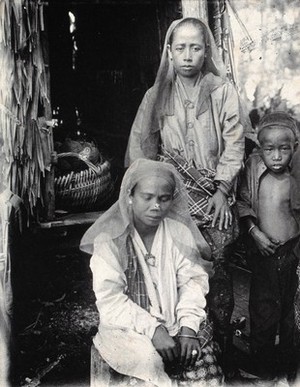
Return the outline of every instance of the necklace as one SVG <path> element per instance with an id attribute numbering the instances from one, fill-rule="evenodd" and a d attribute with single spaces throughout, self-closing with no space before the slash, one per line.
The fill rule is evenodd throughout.
<path id="1" fill-rule="evenodd" d="M 156 260 L 155 256 L 150 253 L 147 252 L 144 256 L 147 263 L 151 266 L 156 266 Z"/>

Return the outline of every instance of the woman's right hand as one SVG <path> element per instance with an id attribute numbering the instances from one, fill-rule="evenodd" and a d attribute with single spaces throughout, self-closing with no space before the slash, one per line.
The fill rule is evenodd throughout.
<path id="1" fill-rule="evenodd" d="M 273 255 L 275 251 L 279 244 L 279 242 L 271 239 L 256 226 L 251 230 L 251 235 L 253 238 L 260 252 L 263 256 L 268 256 Z"/>
<path id="2" fill-rule="evenodd" d="M 178 348 L 175 342 L 171 336 L 169 334 L 167 330 L 163 325 L 159 325 L 156 329 L 152 339 L 152 342 L 154 346 L 157 351 L 161 356 L 163 358 L 164 362 L 173 362 L 179 355 Z"/>

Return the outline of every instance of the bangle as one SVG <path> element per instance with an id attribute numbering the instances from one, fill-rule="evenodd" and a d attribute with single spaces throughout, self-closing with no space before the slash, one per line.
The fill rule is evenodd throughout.
<path id="1" fill-rule="evenodd" d="M 198 339 L 198 337 L 196 336 L 181 334 L 179 334 L 178 337 L 188 338 L 193 339 Z"/>
<path id="2" fill-rule="evenodd" d="M 248 230 L 248 234 L 250 235 L 252 230 L 256 227 L 256 225 L 252 225 Z"/>
<path id="3" fill-rule="evenodd" d="M 228 192 L 226 190 L 224 186 L 219 185 L 218 188 L 221 193 L 226 197 L 228 196 Z"/>

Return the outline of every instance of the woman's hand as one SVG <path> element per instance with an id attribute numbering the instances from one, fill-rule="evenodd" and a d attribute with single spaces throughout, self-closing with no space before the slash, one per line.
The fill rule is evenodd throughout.
<path id="1" fill-rule="evenodd" d="M 181 330 L 179 337 L 180 347 L 180 360 L 181 364 L 185 367 L 193 367 L 197 361 L 201 358 L 201 349 L 200 344 L 195 332 L 191 329 L 187 327 L 182 327 Z M 196 338 L 184 337 L 185 335 L 189 336 L 193 336 Z M 198 352 L 195 354 L 193 353 Z"/>
<path id="2" fill-rule="evenodd" d="M 214 215 L 212 223 L 212 227 L 216 227 L 215 226 L 219 217 L 219 230 L 222 230 L 223 228 L 227 229 L 232 223 L 232 214 L 230 208 L 229 208 L 227 199 L 225 194 L 218 189 L 214 195 L 209 199 L 208 206 L 206 213 L 207 214 L 209 214 L 214 208 Z"/>
<path id="3" fill-rule="evenodd" d="M 160 325 L 156 328 L 156 329 L 152 339 L 152 342 L 155 348 L 162 358 L 163 358 L 164 362 L 172 362 L 177 358 L 178 358 L 179 353 L 178 348 L 175 342 L 171 336 L 169 334 L 167 330 L 164 326 Z"/>
<path id="4" fill-rule="evenodd" d="M 251 230 L 251 232 L 250 233 L 254 240 L 260 252 L 263 256 L 268 256 L 273 255 L 280 242 L 274 240 L 270 238 L 264 233 L 256 226 Z"/>

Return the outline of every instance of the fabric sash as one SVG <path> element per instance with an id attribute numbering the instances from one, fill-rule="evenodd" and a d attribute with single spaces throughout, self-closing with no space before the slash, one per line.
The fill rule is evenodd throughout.
<path id="1" fill-rule="evenodd" d="M 199 170 L 189 164 L 182 156 L 168 151 L 162 146 L 160 158 L 164 161 L 173 164 L 182 177 L 183 181 L 188 193 L 189 207 L 190 213 L 198 227 L 208 226 L 212 222 L 213 216 L 212 214 L 206 214 L 206 210 L 208 205 L 208 200 L 216 191 L 216 186 L 214 182 L 215 171 L 207 168 L 202 168 Z"/>
<path id="2" fill-rule="evenodd" d="M 224 247 L 235 241 L 239 234 L 238 217 L 235 205 L 235 199 L 234 195 L 228 196 L 228 204 L 231 208 L 233 219 L 232 225 L 225 230 L 219 230 L 217 225 L 213 228 L 211 227 L 214 213 L 206 214 L 209 199 L 213 196 L 217 189 L 217 186 L 214 180 L 216 173 L 215 169 L 203 168 L 197 169 L 189 164 L 182 156 L 168 151 L 163 147 L 161 147 L 160 161 L 164 161 L 173 164 L 182 177 L 185 186 L 188 194 L 188 203 L 191 216 L 202 233 L 204 237 L 210 246 L 212 251 L 212 260 L 217 259 L 223 255 Z"/>
<path id="3" fill-rule="evenodd" d="M 126 241 L 126 249 L 128 260 L 128 266 L 125 272 L 128 287 L 127 294 L 130 299 L 141 307 L 149 312 L 150 310 L 150 302 L 144 278 L 134 247 L 131 236 L 129 235 Z"/>

